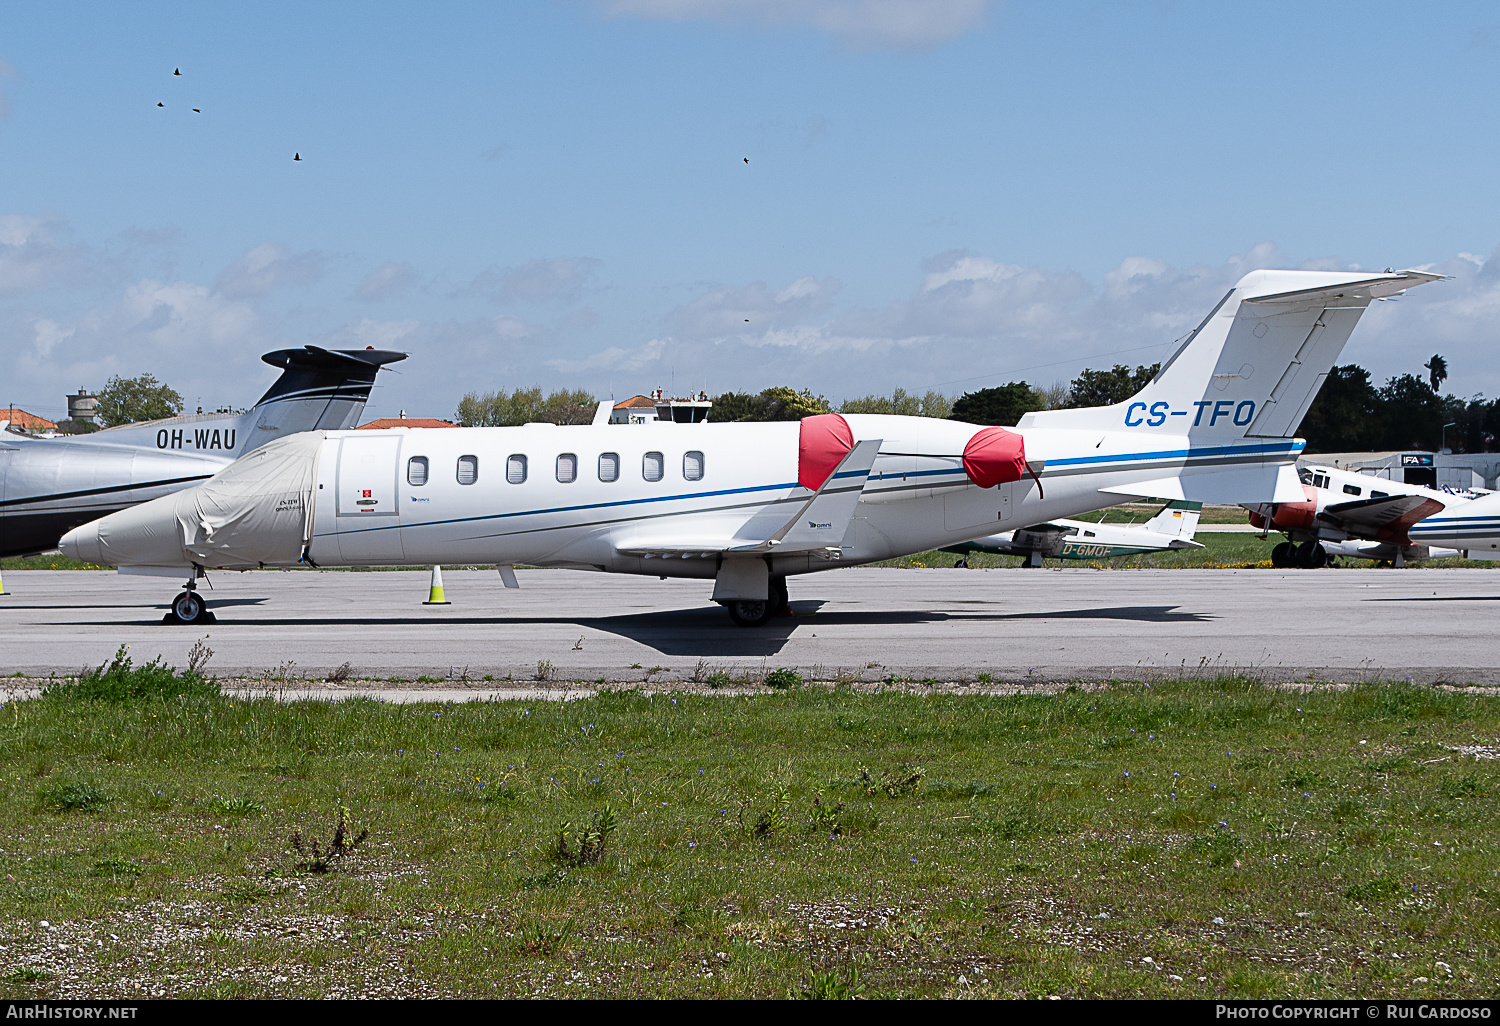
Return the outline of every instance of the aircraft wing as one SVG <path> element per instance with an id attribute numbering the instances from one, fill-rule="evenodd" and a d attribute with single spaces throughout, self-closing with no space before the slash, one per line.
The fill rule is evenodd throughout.
<path id="1" fill-rule="evenodd" d="M 793 516 L 767 538 L 719 537 L 677 538 L 628 542 L 617 547 L 619 554 L 651 558 L 672 558 L 749 557 L 774 554 L 807 553 L 837 560 L 841 554 L 840 544 L 852 519 L 871 468 L 880 451 L 881 439 L 859 441 L 848 453 L 820 488 L 805 501 Z"/>
<path id="2" fill-rule="evenodd" d="M 1320 518 L 1335 519 L 1369 530 L 1403 530 L 1445 508 L 1441 502 L 1421 495 L 1393 495 L 1339 503 L 1328 506 L 1319 514 Z"/>

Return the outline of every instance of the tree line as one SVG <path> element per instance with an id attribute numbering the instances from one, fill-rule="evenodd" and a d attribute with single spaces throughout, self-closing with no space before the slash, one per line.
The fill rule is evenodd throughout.
<path id="1" fill-rule="evenodd" d="M 1367 370 L 1353 363 L 1333 368 L 1304 417 L 1299 434 L 1307 440 L 1309 453 L 1451 448 L 1456 452 L 1489 452 L 1500 435 L 1500 400 L 1477 395 L 1466 399 L 1440 391 L 1449 374 L 1445 358 L 1436 354 L 1423 367 L 1427 375 L 1399 374 L 1377 387 Z M 920 395 L 898 387 L 890 394 L 845 399 L 835 407 L 825 396 L 784 385 L 754 393 L 726 392 L 714 397 L 709 419 L 714 422 L 792 421 L 822 413 L 873 413 L 953 419 L 972 424 L 1014 426 L 1026 412 L 1110 405 L 1130 399 L 1154 377 L 1160 365 L 1130 367 L 1118 363 L 1107 370 L 1086 369 L 1068 383 L 1038 387 L 1021 380 L 965 393 L 955 399 L 931 389 Z M 534 422 L 585 424 L 592 421 L 598 401 L 588 390 L 559 390 L 544 394 L 540 387 L 468 393 L 459 402 L 455 420 L 464 426 L 511 426 Z M 116 376 L 98 393 L 100 418 L 108 426 L 174 416 L 185 406 L 179 393 L 147 374 L 125 380 Z"/>

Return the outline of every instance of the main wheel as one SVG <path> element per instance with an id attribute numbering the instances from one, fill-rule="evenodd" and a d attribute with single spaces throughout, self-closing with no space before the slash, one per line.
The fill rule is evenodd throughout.
<path id="1" fill-rule="evenodd" d="M 205 604 L 199 595 L 192 591 L 184 591 L 175 598 L 171 607 L 171 616 L 177 622 L 184 624 L 198 623 L 205 611 Z"/>
<path id="2" fill-rule="evenodd" d="M 775 606 L 771 600 L 733 600 L 725 603 L 731 619 L 738 625 L 744 627 L 756 627 L 766 625 L 775 615 Z"/>
<path id="3" fill-rule="evenodd" d="M 1303 543 L 1297 550 L 1297 565 L 1306 569 L 1318 569 L 1327 566 L 1328 556 L 1326 551 L 1318 541 L 1314 540 Z"/>
<path id="4" fill-rule="evenodd" d="M 1296 545 L 1290 541 L 1283 541 L 1274 547 L 1271 554 L 1271 561 L 1274 568 L 1290 568 L 1296 566 Z"/>
<path id="5" fill-rule="evenodd" d="M 789 596 L 786 576 L 774 576 L 769 579 L 769 599 L 774 608 L 771 616 L 785 616 L 788 612 Z"/>

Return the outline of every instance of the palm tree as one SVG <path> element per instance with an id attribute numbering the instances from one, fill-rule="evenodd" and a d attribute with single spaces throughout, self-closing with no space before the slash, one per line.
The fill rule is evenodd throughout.
<path id="1" fill-rule="evenodd" d="M 1446 361 L 1442 356 L 1435 354 L 1430 361 L 1422 366 L 1429 370 L 1431 386 L 1434 393 L 1438 392 L 1442 384 L 1449 376 Z"/>

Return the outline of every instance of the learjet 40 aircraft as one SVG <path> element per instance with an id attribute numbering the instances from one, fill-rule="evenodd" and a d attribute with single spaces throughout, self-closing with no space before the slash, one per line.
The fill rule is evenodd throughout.
<path id="1" fill-rule="evenodd" d="M 380 366 L 406 358 L 404 353 L 372 350 L 331 351 L 309 346 L 264 354 L 261 360 L 284 371 L 254 407 L 242 414 L 191 415 L 119 426 L 88 434 L 56 439 L 35 439 L 0 431 L 0 558 L 55 550 L 66 531 L 101 516 L 205 481 L 240 456 L 275 438 L 309 430 L 353 428 L 362 412 Z"/>
<path id="2" fill-rule="evenodd" d="M 262 446 L 202 484 L 70 531 L 61 544 L 65 554 L 127 571 L 189 578 L 167 619 L 191 623 L 205 611 L 192 582 L 207 569 L 494 562 L 511 586 L 513 563 L 714 580 L 713 595 L 742 626 L 766 623 L 786 606 L 786 577 L 952 545 L 1017 525 L 1040 524 L 1141 497 L 1194 502 L 1283 502 L 1303 498 L 1293 463 L 1304 443 L 1293 437 L 1302 416 L 1368 303 L 1440 277 L 1419 271 L 1368 273 L 1261 270 L 1241 278 L 1138 395 L 1112 406 L 1030 413 L 1013 429 L 915 417 L 827 414 L 789 423 L 595 425 L 303 433 Z"/>
<path id="3" fill-rule="evenodd" d="M 1082 521 L 1063 518 L 1048 523 L 1032 525 L 1012 531 L 979 538 L 942 550 L 963 555 L 976 552 L 1023 556 L 1030 567 L 1041 567 L 1043 558 L 1074 559 L 1096 559 L 1175 550 L 1205 548 L 1193 539 L 1202 510 L 1201 502 L 1171 501 L 1147 522 L 1138 525 Z"/>

